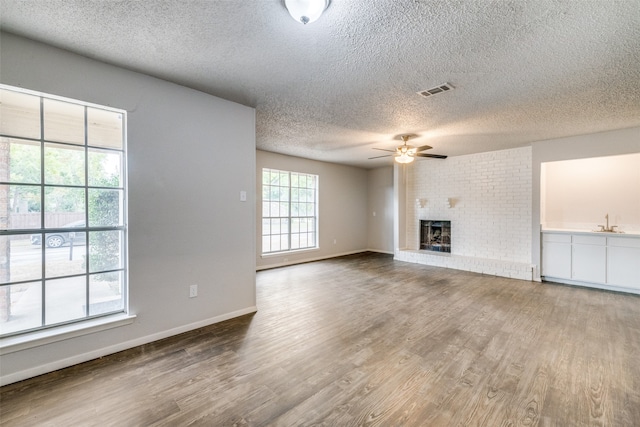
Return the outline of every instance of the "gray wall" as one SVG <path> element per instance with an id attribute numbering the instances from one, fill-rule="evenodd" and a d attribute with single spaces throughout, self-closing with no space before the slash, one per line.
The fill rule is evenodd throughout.
<path id="1" fill-rule="evenodd" d="M 261 255 L 261 243 L 256 244 L 256 262 L 258 269 L 268 268 L 359 252 L 367 249 L 367 170 L 359 168 L 305 159 L 257 150 L 256 160 L 256 188 L 261 189 L 261 174 L 263 168 L 270 168 L 282 170 L 315 174 L 319 175 L 319 248 L 317 249 L 279 255 Z M 260 243 L 261 234 L 261 209 L 258 207 L 256 214 L 256 240 Z M 257 194 L 257 206 L 261 205 L 261 190 Z"/>
<path id="2" fill-rule="evenodd" d="M 132 324 L 63 341 L 3 355 L 0 371 L 4 382 L 14 381 L 244 313 L 255 311 L 255 113 L 253 109 L 173 84 L 92 60 L 2 32 L 0 48 L 1 62 L 0 75 L 1 83 L 128 110 L 129 252 L 130 309 L 138 317 Z M 188 286 L 198 283 L 199 297 L 188 299 Z M 248 202 L 240 202 L 239 191 L 247 191 Z"/>
<path id="3" fill-rule="evenodd" d="M 394 174 L 393 165 L 374 169 L 368 171 L 368 250 L 394 254 L 393 237 L 393 217 L 394 213 L 393 204 L 394 199 L 393 176 Z"/>

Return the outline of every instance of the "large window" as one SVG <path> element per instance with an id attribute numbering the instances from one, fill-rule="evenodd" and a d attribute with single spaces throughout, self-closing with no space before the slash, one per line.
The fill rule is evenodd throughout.
<path id="1" fill-rule="evenodd" d="M 309 174 L 276 170 L 264 168 L 262 172 L 262 253 L 265 254 L 290 251 L 313 248 L 317 248 L 317 211 L 318 189 L 318 176 Z"/>
<path id="2" fill-rule="evenodd" d="M 126 311 L 126 194 L 125 112 L 109 108 L 17 89 L 0 84 L 0 334 L 6 336 Z"/>

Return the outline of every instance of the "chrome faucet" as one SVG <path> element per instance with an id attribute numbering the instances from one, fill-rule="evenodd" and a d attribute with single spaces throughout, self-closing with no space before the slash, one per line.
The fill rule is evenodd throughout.
<path id="1" fill-rule="evenodd" d="M 609 217 L 608 212 L 605 217 L 606 221 L 606 226 L 602 225 L 598 225 L 600 228 L 599 232 L 616 232 L 615 229 L 619 226 L 609 226 Z"/>

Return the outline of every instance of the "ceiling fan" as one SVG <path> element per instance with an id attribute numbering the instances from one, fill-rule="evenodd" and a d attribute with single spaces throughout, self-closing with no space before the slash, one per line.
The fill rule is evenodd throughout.
<path id="1" fill-rule="evenodd" d="M 414 135 L 406 134 L 408 135 L 399 135 L 403 142 L 403 145 L 399 146 L 396 150 L 373 148 L 374 149 L 394 153 L 381 156 L 375 156 L 368 159 L 373 159 L 393 156 L 395 161 L 399 163 L 410 163 L 414 161 L 415 157 L 422 157 L 442 159 L 446 159 L 447 155 L 430 154 L 420 153 L 433 148 L 430 146 L 426 145 L 418 147 L 414 147 L 410 145 L 407 145 L 407 141 Z"/>

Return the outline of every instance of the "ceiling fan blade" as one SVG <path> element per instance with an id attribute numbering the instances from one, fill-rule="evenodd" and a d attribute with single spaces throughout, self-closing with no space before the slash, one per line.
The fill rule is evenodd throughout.
<path id="1" fill-rule="evenodd" d="M 372 149 L 383 151 L 395 153 L 396 151 L 397 150 L 382 149 L 378 148 L 374 148 Z"/>
<path id="2" fill-rule="evenodd" d="M 417 153 L 418 152 L 428 150 L 433 148 L 433 147 L 426 145 L 422 146 L 415 149 Z"/>
<path id="3" fill-rule="evenodd" d="M 381 156 L 371 157 L 367 159 L 374 159 L 386 157 L 392 157 L 392 155 L 383 155 Z"/>
<path id="4" fill-rule="evenodd" d="M 415 156 L 418 157 L 434 158 L 441 159 L 445 159 L 449 156 L 444 155 L 432 154 L 430 154 L 416 153 Z"/>

